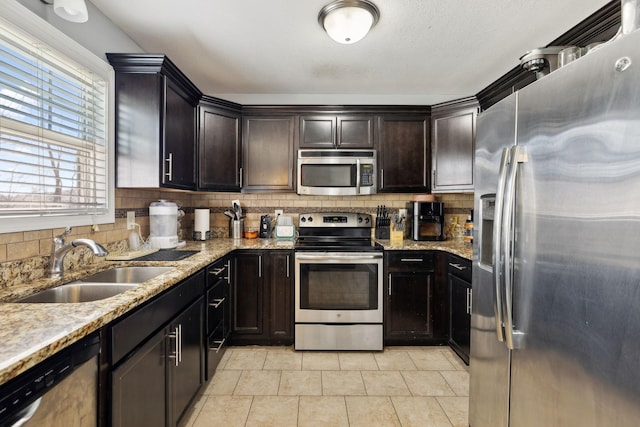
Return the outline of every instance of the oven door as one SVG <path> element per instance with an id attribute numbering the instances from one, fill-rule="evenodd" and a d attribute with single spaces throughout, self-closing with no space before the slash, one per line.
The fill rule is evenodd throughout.
<path id="1" fill-rule="evenodd" d="M 295 277 L 295 323 L 382 323 L 383 318 L 382 299 L 382 279 L 382 253 L 374 252 L 357 253 L 353 252 L 296 252 L 295 257 L 296 272 Z"/>

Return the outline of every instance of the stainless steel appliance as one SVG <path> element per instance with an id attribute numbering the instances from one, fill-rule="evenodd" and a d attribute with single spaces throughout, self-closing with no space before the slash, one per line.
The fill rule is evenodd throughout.
<path id="1" fill-rule="evenodd" d="M 383 350 L 383 302 L 382 298 L 383 262 L 383 248 L 371 240 L 372 219 L 370 215 L 351 213 L 315 213 L 300 215 L 299 236 L 295 246 L 295 349 L 300 350 Z"/>
<path id="2" fill-rule="evenodd" d="M 98 426 L 98 370 L 99 336 L 95 334 L 72 345 L 44 361 L 0 387 L 0 426 L 49 426 L 53 427 L 84 426 Z"/>
<path id="3" fill-rule="evenodd" d="M 422 202 L 415 201 L 407 203 L 407 208 L 408 222 L 411 226 L 410 235 L 413 240 L 420 241 L 438 241 L 445 240 L 444 204 L 440 202 Z"/>
<path id="4" fill-rule="evenodd" d="M 299 149 L 298 153 L 297 168 L 297 193 L 303 195 L 327 195 L 334 196 L 343 195 L 350 196 L 375 194 L 377 190 L 376 177 L 376 150 L 312 149 Z"/>
<path id="5" fill-rule="evenodd" d="M 475 427 L 581 426 L 637 426 L 640 419 L 640 344 L 640 259 L 637 248 L 640 229 L 640 108 L 640 32 L 635 32 L 605 45 L 559 69 L 491 107 L 480 115 L 477 128 L 475 210 L 477 214 L 474 240 L 470 378 L 470 426 Z"/>

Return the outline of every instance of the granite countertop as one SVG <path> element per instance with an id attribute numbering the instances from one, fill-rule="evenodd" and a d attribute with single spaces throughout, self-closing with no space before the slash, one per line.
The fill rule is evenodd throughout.
<path id="1" fill-rule="evenodd" d="M 129 311 L 236 249 L 293 249 L 293 241 L 277 241 L 273 239 L 213 239 L 205 242 L 188 242 L 182 250 L 196 250 L 200 252 L 183 260 L 166 262 L 114 261 L 98 262 L 86 268 L 67 272 L 63 280 L 45 278 L 36 282 L 0 290 L 0 343 L 0 385 L 4 383 L 73 343 L 98 330 Z M 98 301 L 74 304 L 56 303 L 9 303 L 14 299 L 63 283 L 69 282 L 112 267 L 130 265 L 151 265 L 176 267 L 170 271 L 148 281 L 133 289 L 113 297 Z M 390 241 L 378 240 L 385 250 L 443 250 L 471 260 L 471 249 L 460 242 L 417 242 L 405 240 L 402 245 L 391 245 Z"/>

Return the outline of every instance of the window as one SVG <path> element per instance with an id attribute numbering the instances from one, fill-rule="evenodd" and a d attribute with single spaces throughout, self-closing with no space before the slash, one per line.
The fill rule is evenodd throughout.
<path id="1" fill-rule="evenodd" d="M 110 110 L 109 106 L 113 77 L 112 71 L 107 64 L 46 23 L 39 21 L 37 34 L 23 30 L 2 16 L 0 20 L 0 232 L 5 232 L 97 223 L 113 222 L 112 150 L 110 150 Z M 31 20 L 40 18 L 27 16 Z"/>

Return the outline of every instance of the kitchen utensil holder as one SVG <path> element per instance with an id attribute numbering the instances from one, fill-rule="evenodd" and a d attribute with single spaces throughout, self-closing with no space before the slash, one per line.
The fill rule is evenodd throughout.
<path id="1" fill-rule="evenodd" d="M 238 220 L 230 220 L 229 231 L 229 237 L 235 239 L 239 239 L 243 238 L 244 230 L 244 219 L 240 219 Z"/>

